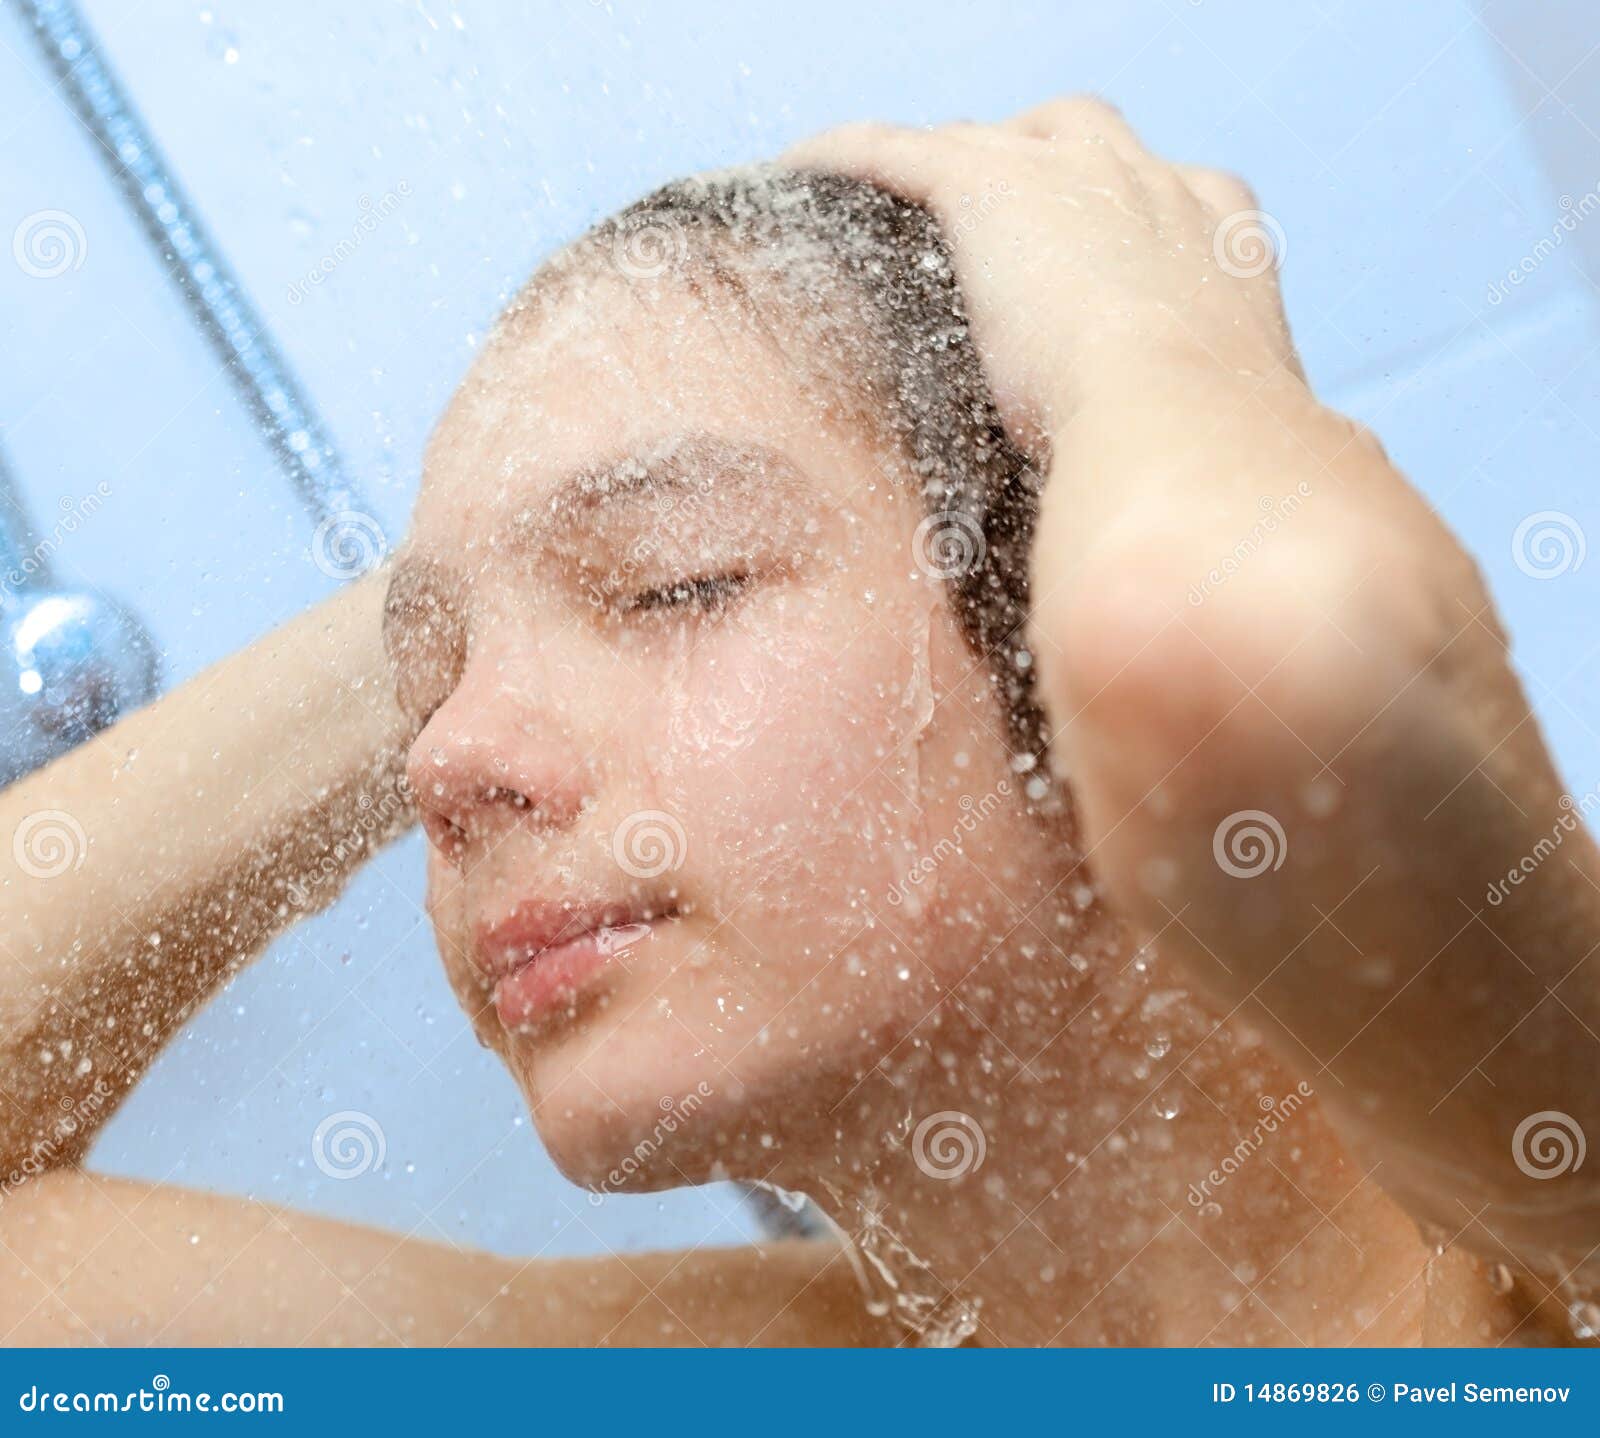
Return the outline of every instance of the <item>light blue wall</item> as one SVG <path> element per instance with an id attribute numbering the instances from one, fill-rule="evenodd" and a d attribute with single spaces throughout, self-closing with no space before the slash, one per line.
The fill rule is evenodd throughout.
<path id="1" fill-rule="evenodd" d="M 1600 371 L 1593 292 L 1577 265 L 1600 232 L 1565 241 L 1499 305 L 1488 291 L 1568 214 L 1537 155 L 1589 155 L 1591 172 L 1561 176 L 1574 203 L 1600 183 L 1599 58 L 1539 36 L 1593 33 L 1586 0 L 1544 6 L 1140 0 L 1111 4 L 463 5 L 216 4 L 96 0 L 87 7 L 109 53 L 397 536 L 404 528 L 423 439 L 503 296 L 550 249 L 643 188 L 679 173 L 769 154 L 803 133 L 852 118 L 991 118 L 1070 89 L 1105 92 L 1161 152 L 1246 173 L 1287 235 L 1287 305 L 1314 380 L 1331 399 L 1367 419 L 1488 570 L 1539 712 L 1577 793 L 1600 782 L 1600 686 L 1594 654 L 1600 555 L 1558 580 L 1532 579 L 1512 562 L 1512 531 L 1531 511 L 1564 510 L 1600 545 L 1594 486 Z M 372 865 L 334 911 L 293 931 L 192 1025 L 110 1127 L 93 1158 L 103 1169 L 262 1196 L 504 1251 L 561 1253 L 741 1237 L 750 1227 L 727 1190 L 590 1205 L 549 1169 L 509 1084 L 474 1044 L 440 976 L 420 908 L 421 849 L 413 838 Z M 88 239 L 83 267 L 51 280 L 28 277 L 0 251 L 0 431 L 37 518 L 107 482 L 112 497 L 60 556 L 60 568 L 133 600 L 180 679 L 314 601 L 329 585 L 306 558 L 309 530 L 10 14 L 0 13 L 0 241 L 36 210 L 69 211 Z M 384 1169 L 348 1183 L 327 1180 L 310 1161 L 311 1131 L 338 1108 L 372 1112 L 388 1137 Z M 290 289 L 402 180 L 410 193 L 300 304 Z"/>

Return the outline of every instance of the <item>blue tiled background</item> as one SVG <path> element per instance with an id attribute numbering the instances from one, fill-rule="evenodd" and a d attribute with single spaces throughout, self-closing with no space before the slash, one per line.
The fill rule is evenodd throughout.
<path id="1" fill-rule="evenodd" d="M 992 118 L 1067 90 L 1104 92 L 1160 152 L 1245 173 L 1287 234 L 1286 303 L 1315 383 L 1331 401 L 1367 420 L 1483 564 L 1502 606 L 1538 713 L 1577 792 L 1600 782 L 1600 553 L 1558 580 L 1533 580 L 1512 563 L 1511 533 L 1531 511 L 1564 510 L 1600 544 L 1594 477 L 1600 438 L 1600 334 L 1590 273 L 1600 273 L 1600 212 L 1572 233 L 1500 304 L 1489 293 L 1600 181 L 1600 31 L 1587 0 L 1540 4 L 1125 0 L 1120 3 L 636 6 L 586 3 L 329 7 L 306 0 L 201 7 L 176 0 L 94 0 L 86 7 L 108 51 L 396 535 L 404 529 L 423 439 L 505 293 L 545 254 L 604 212 L 670 175 L 769 154 L 804 133 L 852 118 Z M 509 1083 L 473 1042 L 440 976 L 419 906 L 422 849 L 413 837 L 369 868 L 334 910 L 288 935 L 191 1026 L 105 1133 L 93 1157 L 104 1170 L 240 1192 L 510 1252 L 566 1253 L 746 1236 L 751 1222 L 727 1189 L 588 1205 L 543 1159 Z M 310 530 L 10 14 L 0 7 L 0 232 L 43 208 L 70 211 L 89 240 L 82 269 L 42 281 L 0 258 L 0 436 L 37 517 L 107 484 L 112 498 L 60 555 L 60 567 L 134 602 L 179 680 L 316 600 L 328 583 L 305 558 Z M 310 1162 L 310 1133 L 335 1108 L 374 1113 L 389 1140 L 385 1167 L 354 1182 L 331 1183 Z M 325 283 L 294 304 L 289 289 L 401 180 L 410 193 Z"/>

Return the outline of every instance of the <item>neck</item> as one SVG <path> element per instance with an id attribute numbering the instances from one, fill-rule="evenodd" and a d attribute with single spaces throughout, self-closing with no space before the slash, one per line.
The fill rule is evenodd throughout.
<path id="1" fill-rule="evenodd" d="M 874 1140 L 806 1158 L 807 1175 L 773 1176 L 811 1194 L 852 1242 L 875 1307 L 894 1315 L 922 1342 L 975 1341 L 1007 1345 L 1394 1342 L 1420 1320 L 1422 1250 L 1412 1225 L 1346 1155 L 1329 1130 L 1313 1085 L 1284 1070 L 1240 1023 L 1221 1023 L 1155 955 L 1129 950 L 1110 921 L 1099 919 L 1077 948 L 1088 968 L 1056 981 L 1053 1002 L 1040 1002 L 1007 964 L 988 976 L 993 997 L 981 1007 L 977 989 L 941 1006 L 908 1060 L 862 1084 L 847 1132 Z"/>

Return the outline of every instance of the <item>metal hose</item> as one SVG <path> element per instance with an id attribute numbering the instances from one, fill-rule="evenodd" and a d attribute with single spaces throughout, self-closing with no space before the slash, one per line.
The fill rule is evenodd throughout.
<path id="1" fill-rule="evenodd" d="M 320 419 L 273 342 L 263 322 L 107 62 L 77 7 L 66 0 L 16 0 L 17 7 L 73 110 L 98 143 L 97 150 L 207 340 L 226 367 L 230 379 L 274 451 L 275 457 L 316 521 L 325 524 L 374 513 L 354 485 Z"/>

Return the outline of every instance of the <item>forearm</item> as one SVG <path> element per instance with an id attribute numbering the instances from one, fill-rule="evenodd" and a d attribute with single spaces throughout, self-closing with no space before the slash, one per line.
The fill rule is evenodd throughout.
<path id="1" fill-rule="evenodd" d="M 0 1113 L 0 1173 L 43 1146 L 51 1163 L 74 1157 L 179 1024 L 232 971 L 305 911 L 331 902 L 349 871 L 410 820 L 401 782 L 403 722 L 395 707 L 380 638 L 383 575 L 360 581 L 0 795 L 0 835 L 9 836 L 0 975 L 0 1084 L 11 1100 Z"/>
<path id="2" fill-rule="evenodd" d="M 1139 392 L 1152 412 L 1136 426 L 1110 408 L 1067 435 L 1052 478 L 1086 503 L 1056 590 L 1043 573 L 1036 638 L 1044 700 L 1058 727 L 1056 753 L 1080 806 L 1089 864 L 1120 910 L 1219 1000 L 1265 1030 L 1384 1164 L 1379 1178 L 1417 1212 L 1457 1231 L 1484 1201 L 1497 1205 L 1487 1218 L 1530 1265 L 1535 1248 L 1581 1256 L 1596 1236 L 1594 1193 L 1584 1172 L 1534 1182 L 1516 1162 L 1512 1138 L 1522 1118 L 1555 1108 L 1597 1133 L 1591 1032 L 1600 1032 L 1600 992 L 1580 961 L 1600 936 L 1600 867 L 1581 827 L 1517 902 L 1485 903 L 1486 888 L 1547 840 L 1561 814 L 1559 785 L 1513 675 L 1478 575 L 1367 438 L 1288 388 L 1274 393 L 1263 425 L 1246 399 L 1220 424 L 1228 387 L 1152 380 Z M 1285 512 L 1261 503 L 1305 488 L 1304 503 Z"/>

